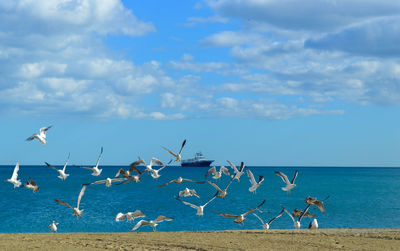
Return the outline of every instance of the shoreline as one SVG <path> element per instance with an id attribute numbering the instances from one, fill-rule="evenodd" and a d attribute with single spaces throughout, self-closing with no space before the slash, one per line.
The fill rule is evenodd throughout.
<path id="1" fill-rule="evenodd" d="M 115 250 L 229 250 L 337 250 L 397 250 L 400 246 L 400 229 L 326 229 L 310 230 L 306 229 L 296 230 L 241 230 L 207 231 L 152 232 L 90 233 L 0 233 L 0 250 L 24 250 L 28 249 L 45 250 L 102 250 L 106 249 Z"/>

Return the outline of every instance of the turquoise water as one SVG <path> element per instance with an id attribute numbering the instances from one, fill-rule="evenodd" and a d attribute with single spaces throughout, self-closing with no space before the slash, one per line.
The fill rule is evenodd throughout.
<path id="1" fill-rule="evenodd" d="M 303 209 L 305 205 L 304 200 L 308 195 L 322 199 L 329 195 L 329 199 L 325 202 L 326 214 L 322 214 L 317 208 L 311 208 L 310 212 L 316 215 L 321 228 L 398 228 L 400 224 L 400 193 L 400 168 L 323 167 L 249 167 L 256 177 L 263 175 L 265 179 L 255 195 L 247 190 L 250 185 L 247 175 L 243 175 L 239 183 L 235 181 L 229 189 L 225 200 L 217 198 L 206 207 L 203 218 L 196 216 L 196 210 L 177 201 L 174 196 L 186 187 L 196 189 L 201 198 L 189 197 L 182 199 L 198 205 L 202 204 L 215 194 L 215 189 L 207 183 L 203 184 L 188 183 L 172 184 L 162 187 L 156 186 L 180 176 L 196 180 L 203 180 L 208 168 L 168 167 L 160 172 L 161 176 L 157 181 L 147 174 L 143 175 L 139 183 L 130 183 L 119 186 L 113 185 L 108 189 L 104 184 L 88 186 L 79 207 L 85 210 L 79 220 L 72 216 L 72 210 L 55 202 L 54 198 L 67 202 L 74 207 L 82 184 L 109 177 L 114 177 L 120 166 L 105 166 L 100 177 L 91 176 L 89 170 L 67 167 L 67 171 L 70 175 L 66 181 L 61 181 L 55 171 L 45 166 L 20 166 L 19 177 L 23 183 L 30 177 L 38 183 L 40 190 L 35 194 L 30 190 L 22 187 L 14 189 L 12 184 L 4 182 L 0 184 L 1 201 L 0 206 L 0 233 L 29 232 L 49 232 L 48 226 L 52 220 L 59 222 L 59 232 L 128 232 L 135 223 L 115 222 L 112 218 L 119 212 L 140 210 L 147 215 L 146 219 L 155 219 L 159 214 L 174 218 L 174 221 L 160 223 L 156 230 L 161 231 L 223 230 L 232 229 L 261 229 L 261 223 L 252 215 L 248 215 L 243 227 L 238 225 L 232 219 L 219 216 L 212 212 L 239 214 L 257 205 L 265 199 L 266 201 L 262 209 L 270 212 L 258 214 L 267 221 L 280 211 L 281 204 L 291 211 L 295 208 Z M 284 184 L 280 178 L 274 174 L 275 169 L 286 173 L 290 179 L 296 169 L 300 172 L 296 181 L 297 185 L 289 195 L 280 189 Z M 293 229 L 293 223 L 286 214 L 272 223 L 271 229 Z M 11 177 L 14 166 L 0 166 L 0 179 L 4 180 Z M 223 188 L 230 178 L 224 176 L 216 183 Z M 306 218 L 302 219 L 302 228 L 307 227 L 311 219 Z M 142 227 L 137 231 L 152 231 L 150 227 Z"/>

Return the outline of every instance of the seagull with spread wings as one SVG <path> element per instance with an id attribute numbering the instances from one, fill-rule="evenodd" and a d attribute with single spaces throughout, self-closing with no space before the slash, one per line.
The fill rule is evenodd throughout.
<path id="1" fill-rule="evenodd" d="M 158 224 L 159 223 L 163 221 L 170 221 L 174 220 L 174 218 L 170 218 L 165 216 L 160 215 L 154 220 L 148 221 L 144 220 L 140 220 L 131 230 L 132 231 L 134 231 L 138 229 L 139 227 L 149 225 L 152 227 L 154 232 L 157 232 L 156 227 Z"/>
<path id="2" fill-rule="evenodd" d="M 205 181 L 195 181 L 193 180 L 180 177 L 177 177 L 179 178 L 170 181 L 163 184 L 157 186 L 160 187 L 165 186 L 171 183 L 174 183 L 179 184 L 183 182 L 183 181 L 187 181 L 201 184 L 205 183 Z"/>
<path id="3" fill-rule="evenodd" d="M 176 199 L 184 204 L 189 206 L 197 210 L 196 216 L 197 214 L 199 217 L 203 216 L 204 212 L 204 209 L 209 203 L 215 199 L 218 193 L 218 191 L 213 197 L 208 200 L 205 204 L 201 205 L 198 206 L 182 200 L 178 197 L 176 197 Z"/>
<path id="4" fill-rule="evenodd" d="M 304 211 L 296 208 L 295 208 L 292 213 L 293 216 L 295 217 L 299 217 L 303 212 Z M 314 218 L 315 216 L 315 215 L 308 212 L 307 212 L 302 216 L 305 217 Z"/>
<path id="5" fill-rule="evenodd" d="M 216 188 L 218 192 L 218 196 L 217 197 L 225 199 L 226 195 L 228 194 L 227 191 L 227 190 L 234 179 L 233 177 L 227 184 L 223 190 L 220 188 L 219 187 L 219 186 L 212 182 L 208 180 L 206 181 L 215 188 Z"/>
<path id="6" fill-rule="evenodd" d="M 210 168 L 206 174 L 205 177 L 207 178 L 212 172 L 213 176 L 213 179 L 217 179 L 217 180 L 221 178 L 222 177 L 222 173 L 230 177 L 232 177 L 232 176 L 229 171 L 225 166 L 221 166 L 218 172 L 217 169 L 214 165 L 214 167 Z"/>
<path id="7" fill-rule="evenodd" d="M 179 151 L 178 154 L 175 153 L 168 149 L 164 147 L 163 148 L 176 158 L 175 161 L 180 162 L 181 160 L 181 153 L 186 143 L 186 138 L 183 142 Z"/>
<path id="8" fill-rule="evenodd" d="M 48 227 L 51 231 L 56 232 L 57 230 L 57 226 L 59 223 L 54 221 L 54 219 L 52 222 Z"/>
<path id="9" fill-rule="evenodd" d="M 225 214 L 214 212 L 214 213 L 224 217 L 233 218 L 235 218 L 234 222 L 240 224 L 244 222 L 248 214 L 253 212 L 260 207 L 265 203 L 265 199 L 263 202 L 256 207 L 244 213 L 237 215 L 229 214 Z"/>
<path id="10" fill-rule="evenodd" d="M 190 189 L 186 187 L 185 189 L 179 192 L 178 196 L 180 197 L 185 196 L 183 197 L 193 196 L 197 196 L 195 197 L 200 198 L 195 189 Z"/>
<path id="11" fill-rule="evenodd" d="M 87 186 L 90 185 L 102 184 L 105 183 L 106 187 L 111 187 L 112 183 L 112 182 L 123 181 L 127 180 L 127 178 L 114 178 L 112 179 L 108 177 L 104 180 L 99 180 L 91 183 L 83 184 Z"/>
<path id="12" fill-rule="evenodd" d="M 140 170 L 135 167 L 139 165 L 144 161 L 140 160 L 138 160 L 130 164 L 130 168 L 126 171 L 124 169 L 120 168 L 115 176 L 115 178 L 118 178 L 120 174 L 121 175 L 125 177 L 125 178 L 129 178 L 133 177 L 132 172 L 134 171 L 139 174 L 141 174 L 144 172 L 138 171 Z"/>
<path id="13" fill-rule="evenodd" d="M 151 175 L 154 179 L 158 179 L 161 175 L 158 173 L 162 170 L 172 162 L 172 158 L 168 163 L 164 165 L 160 160 L 160 162 L 162 165 L 162 167 L 158 169 L 154 169 L 154 167 L 151 171 Z"/>
<path id="14" fill-rule="evenodd" d="M 253 215 L 257 217 L 261 222 L 264 230 L 269 230 L 270 226 L 271 223 L 278 218 L 283 214 L 284 210 L 282 208 L 281 212 L 274 217 L 266 223 L 264 223 L 264 222 L 257 214 L 253 213 Z"/>
<path id="15" fill-rule="evenodd" d="M 99 167 L 99 163 L 103 152 L 103 147 L 101 147 L 101 150 L 97 161 L 96 166 L 92 167 L 78 167 L 81 168 L 87 169 L 92 171 L 92 175 L 95 176 L 99 176 L 101 174 L 102 170 L 102 169 L 97 168 Z"/>
<path id="16" fill-rule="evenodd" d="M 51 125 L 47 127 L 40 128 L 40 133 L 38 134 L 34 134 L 26 139 L 26 141 L 31 141 L 35 139 L 35 138 L 41 142 L 43 144 L 41 145 L 46 145 L 47 141 L 46 140 L 46 132 L 52 127 Z"/>
<path id="17" fill-rule="evenodd" d="M 256 190 L 261 184 L 264 180 L 264 177 L 261 175 L 259 175 L 258 181 L 256 181 L 252 172 L 246 166 L 246 171 L 249 178 L 250 184 L 251 182 L 251 187 L 249 189 L 250 192 L 256 193 Z"/>
<path id="18" fill-rule="evenodd" d="M 239 183 L 240 182 L 240 178 L 244 173 L 243 169 L 244 169 L 245 165 L 244 167 L 244 162 L 241 162 L 241 164 L 238 170 L 235 165 L 231 162 L 228 159 L 227 161 L 228 163 L 234 171 L 234 179 L 237 179 Z"/>
<path id="19" fill-rule="evenodd" d="M 87 186 L 85 185 L 83 185 L 78 197 L 77 202 L 77 206 L 74 208 L 65 202 L 62 201 L 57 199 L 54 199 L 56 202 L 60 204 L 68 207 L 72 209 L 73 209 L 73 216 L 76 216 L 78 220 L 84 210 L 85 209 L 79 209 L 80 202 L 85 192 Z"/>
<path id="20" fill-rule="evenodd" d="M 25 187 L 32 190 L 35 194 L 40 189 L 36 182 L 30 178 L 29 179 L 29 180 L 24 183 L 24 187 Z"/>
<path id="21" fill-rule="evenodd" d="M 275 171 L 275 174 L 281 177 L 283 181 L 286 185 L 286 187 L 282 187 L 281 189 L 288 192 L 296 186 L 296 184 L 294 184 L 296 177 L 297 179 L 298 171 L 296 170 L 292 179 L 292 181 L 289 181 L 288 177 L 283 173 L 278 171 Z"/>
<path id="22" fill-rule="evenodd" d="M 317 200 L 317 198 L 313 198 L 309 196 L 305 199 L 305 202 L 309 205 L 313 205 L 317 206 L 320 210 L 321 212 L 325 214 L 326 213 L 323 202 L 324 201 L 329 198 L 329 196 L 323 200 L 321 201 Z"/>
<path id="23" fill-rule="evenodd" d="M 13 173 L 10 179 L 5 180 L 5 182 L 8 182 L 13 184 L 14 186 L 14 190 L 17 186 L 18 188 L 21 184 L 21 180 L 18 180 L 19 163 L 19 161 L 17 161 L 16 166 L 14 168 Z"/>
<path id="24" fill-rule="evenodd" d="M 134 211 L 136 212 L 128 212 L 124 214 L 120 212 L 114 218 L 115 222 L 116 220 L 117 222 L 126 220 L 130 222 L 135 220 L 136 218 L 145 217 L 146 215 L 139 210 Z"/>
<path id="25" fill-rule="evenodd" d="M 59 174 L 58 178 L 62 179 L 60 180 L 64 180 L 70 175 L 65 173 L 65 170 L 69 161 L 70 155 L 71 154 L 69 154 L 65 163 L 63 169 L 58 169 L 52 165 L 47 162 L 44 163 L 49 167 L 50 167 L 58 172 Z"/>

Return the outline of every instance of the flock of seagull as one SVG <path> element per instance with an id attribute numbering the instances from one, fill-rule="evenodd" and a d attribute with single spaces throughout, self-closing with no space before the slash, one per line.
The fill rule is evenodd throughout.
<path id="1" fill-rule="evenodd" d="M 216 192 L 204 204 L 196 205 L 182 199 L 182 197 L 200 197 L 194 189 L 186 188 L 178 193 L 175 198 L 183 204 L 195 209 L 197 217 L 203 216 L 205 207 L 218 197 L 224 199 L 228 194 L 228 189 L 233 182 L 239 182 L 242 175 L 246 173 L 249 179 L 250 185 L 248 189 L 251 193 L 256 193 L 257 188 L 261 185 L 265 178 L 261 175 L 256 179 L 250 169 L 241 162 L 239 168 L 227 160 L 231 170 L 224 166 L 221 166 L 218 171 L 216 166 L 212 167 L 206 172 L 204 181 L 197 181 L 190 179 L 179 177 L 157 186 L 162 187 L 174 183 L 178 184 L 184 182 L 189 182 L 202 184 L 207 183 L 215 188 Z M 91 183 L 83 184 L 77 199 L 76 208 L 58 198 L 53 200 L 59 204 L 71 208 L 74 216 L 78 219 L 82 216 L 84 209 L 80 209 L 80 202 L 88 186 L 100 184 L 104 184 L 109 188 L 116 181 L 118 186 L 129 182 L 136 183 L 140 181 L 140 176 L 147 172 L 156 180 L 161 176 L 160 172 L 166 167 L 174 161 L 181 162 L 181 154 L 187 140 L 184 140 L 178 152 L 176 153 L 164 147 L 173 157 L 169 162 L 165 164 L 156 158 L 152 158 L 149 164 L 140 158 L 136 161 L 130 164 L 129 169 L 125 170 L 120 168 L 114 177 L 95 181 Z M 260 208 L 264 205 L 265 200 L 253 208 L 245 212 L 238 214 L 233 214 L 214 212 L 217 215 L 228 218 L 233 218 L 235 223 L 243 225 L 247 215 L 251 214 L 257 218 L 261 223 L 264 230 L 268 230 L 272 222 L 279 218 L 285 213 L 291 218 L 296 229 L 301 227 L 300 223 L 303 217 L 315 218 L 310 223 L 308 229 L 318 229 L 318 222 L 314 215 L 308 212 L 310 206 L 316 206 L 323 213 L 325 213 L 324 202 L 329 196 L 323 200 L 319 200 L 309 196 L 305 199 L 305 206 L 304 210 L 296 209 L 291 213 L 281 204 L 281 211 L 267 222 L 255 212 L 265 213 Z M 163 221 L 171 221 L 175 219 L 161 215 L 153 220 L 141 220 L 136 223 L 130 231 L 134 231 L 143 226 L 150 225 L 156 232 L 156 226 Z M 147 216 L 139 210 L 134 211 L 136 212 L 118 213 L 113 219 L 118 222 L 123 221 L 133 222 L 137 218 L 142 218 Z M 283 172 L 275 171 L 275 174 L 280 177 L 285 184 L 281 189 L 288 193 L 296 187 L 295 181 L 298 175 L 296 170 L 290 182 L 288 178 Z M 102 146 L 95 166 L 92 167 L 80 166 L 75 167 L 90 170 L 92 176 L 100 176 L 103 170 L 98 167 L 103 153 L 103 148 Z M 25 140 L 29 141 L 36 139 L 45 146 L 46 144 L 46 133 L 52 126 L 40 128 L 39 134 L 34 134 Z M 58 169 L 49 163 L 45 162 L 47 166 L 55 170 L 60 175 L 57 177 L 64 181 L 70 176 L 65 172 L 71 155 L 68 155 L 67 159 L 62 169 Z M 11 178 L 6 180 L 16 188 L 22 185 L 21 180 L 18 180 L 19 162 L 17 161 Z M 40 189 L 36 182 L 30 178 L 22 186 L 30 189 L 35 193 Z M 223 175 L 230 177 L 229 182 L 222 189 L 216 183 L 220 180 Z M 51 231 L 56 232 L 59 223 L 53 220 L 51 224 L 48 226 Z M 144 170 L 139 170 L 138 166 L 144 166 Z M 209 180 L 210 174 L 215 181 Z M 158 170 L 153 166 L 159 166 Z"/>

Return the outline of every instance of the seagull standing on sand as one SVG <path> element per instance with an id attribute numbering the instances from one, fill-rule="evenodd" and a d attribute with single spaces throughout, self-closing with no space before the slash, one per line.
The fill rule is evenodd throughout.
<path id="1" fill-rule="evenodd" d="M 256 189 L 260 186 L 264 179 L 265 178 L 261 175 L 259 175 L 259 178 L 257 182 L 256 182 L 253 174 L 246 166 L 246 171 L 249 178 L 250 184 L 251 182 L 251 187 L 249 189 L 250 192 L 256 193 Z"/>
<path id="2" fill-rule="evenodd" d="M 295 220 L 293 216 L 282 206 L 282 207 L 287 214 L 289 215 L 292 220 L 294 224 L 294 227 L 297 229 L 299 229 L 301 226 L 300 222 L 302 218 L 308 210 L 310 206 L 311 205 L 307 205 L 307 206 L 304 210 L 302 214 L 299 216 L 298 220 Z"/>
<path id="3" fill-rule="evenodd" d="M 293 181 L 289 182 L 288 177 L 284 174 L 282 172 L 276 171 L 275 172 L 276 175 L 280 176 L 285 183 L 286 185 L 286 187 L 282 187 L 281 189 L 288 192 L 296 186 L 296 184 L 294 184 L 296 177 L 297 179 L 298 171 L 296 170 L 292 180 Z"/>
<path id="4" fill-rule="evenodd" d="M 199 217 L 203 216 L 204 212 L 204 207 L 208 205 L 211 201 L 215 199 L 218 193 L 218 191 L 212 198 L 208 200 L 205 204 L 201 205 L 198 206 L 185 201 L 183 201 L 177 197 L 175 198 L 180 201 L 184 204 L 189 206 L 197 210 L 196 216 L 197 214 Z"/>
<path id="5" fill-rule="evenodd" d="M 17 160 L 16 166 L 14 168 L 13 173 L 10 179 L 8 179 L 4 182 L 8 182 L 13 184 L 14 186 L 14 190 L 17 186 L 18 188 L 21 184 L 21 180 L 16 179 L 18 178 L 19 164 L 19 163 Z"/>
<path id="6" fill-rule="evenodd" d="M 27 141 L 31 141 L 36 138 L 38 140 L 44 145 L 46 145 L 47 141 L 46 140 L 46 134 L 47 130 L 48 130 L 53 126 L 50 126 L 46 127 L 40 128 L 40 133 L 38 134 L 34 134 L 25 140 Z"/>
<path id="7" fill-rule="evenodd" d="M 206 174 L 205 177 L 207 178 L 212 172 L 213 176 L 213 179 L 220 179 L 222 175 L 222 173 L 223 173 L 228 176 L 231 177 L 231 175 L 229 171 L 225 166 L 221 166 L 219 170 L 220 171 L 217 171 L 215 166 L 211 168 L 210 168 Z"/>
<path id="8" fill-rule="evenodd" d="M 103 151 L 103 147 L 101 147 L 101 151 L 98 158 L 96 165 L 97 166 L 91 167 L 93 168 L 89 167 L 78 167 L 81 168 L 87 169 L 92 171 L 92 175 L 95 176 L 99 176 L 101 174 L 102 170 L 102 169 L 97 168 L 99 167 L 99 162 L 101 158 Z"/>
<path id="9" fill-rule="evenodd" d="M 107 178 L 104 180 L 99 180 L 91 183 L 85 184 L 84 184 L 85 186 L 92 185 L 100 184 L 105 183 L 106 185 L 106 187 L 111 187 L 112 183 L 113 182 L 120 181 L 124 181 L 128 179 L 124 178 L 116 178 L 110 179 L 112 178 Z"/>
<path id="10" fill-rule="evenodd" d="M 244 217 L 246 216 L 250 213 L 251 213 L 260 207 L 265 203 L 265 199 L 263 202 L 256 207 L 244 213 L 239 215 L 227 214 L 223 214 L 215 212 L 214 213 L 224 217 L 235 218 L 234 222 L 240 224 L 244 222 L 246 218 Z"/>
<path id="11" fill-rule="evenodd" d="M 175 179 L 160 185 L 157 186 L 160 187 L 170 184 L 168 183 L 174 183 L 179 184 L 183 182 L 183 181 L 187 181 L 201 184 L 205 183 L 205 181 L 195 181 L 193 180 L 180 177 L 176 179 Z"/>
<path id="12" fill-rule="evenodd" d="M 25 187 L 32 190 L 35 193 L 40 189 L 36 182 L 30 178 L 29 179 L 29 180 L 24 183 L 24 187 Z"/>
<path id="13" fill-rule="evenodd" d="M 54 199 L 56 202 L 62 205 L 64 205 L 72 209 L 73 209 L 73 216 L 76 216 L 78 220 L 84 210 L 85 209 L 79 209 L 80 202 L 85 192 L 87 186 L 85 185 L 83 185 L 78 197 L 77 202 L 77 206 L 74 208 L 68 204 L 60 200 Z"/>
<path id="14" fill-rule="evenodd" d="M 269 230 L 270 226 L 271 223 L 278 218 L 283 214 L 284 210 L 282 209 L 280 213 L 271 219 L 269 222 L 265 223 L 264 222 L 257 214 L 253 213 L 253 215 L 257 217 L 261 222 L 263 226 L 264 231 L 265 230 Z"/>
<path id="15" fill-rule="evenodd" d="M 134 211 L 136 212 L 128 212 L 125 214 L 121 213 L 121 212 L 117 214 L 114 218 L 114 220 L 118 222 L 120 221 L 124 221 L 125 219 L 130 222 L 135 220 L 137 218 L 141 217 L 145 217 L 146 215 L 139 210 Z"/>
<path id="16" fill-rule="evenodd" d="M 56 232 L 57 230 L 57 225 L 60 223 L 58 223 L 53 220 L 52 222 L 48 227 L 51 231 Z"/>
<path id="17" fill-rule="evenodd" d="M 244 173 L 243 168 L 244 170 L 244 164 L 242 161 L 240 166 L 238 170 L 235 165 L 229 161 L 227 160 L 228 163 L 234 171 L 234 179 L 237 179 L 239 183 L 240 182 L 240 178 Z"/>
<path id="18" fill-rule="evenodd" d="M 58 178 L 62 179 L 60 180 L 64 180 L 70 175 L 65 173 L 65 170 L 69 161 L 70 154 L 69 154 L 66 161 L 64 166 L 63 169 L 58 169 L 50 164 L 46 162 L 44 163 L 48 166 L 52 168 L 58 172 L 59 174 Z"/>
<path id="19" fill-rule="evenodd" d="M 185 189 L 179 192 L 179 197 L 185 196 L 183 197 L 193 196 L 197 196 L 195 197 L 200 198 L 196 191 L 194 190 L 196 189 L 190 189 L 186 187 Z"/>
<path id="20" fill-rule="evenodd" d="M 311 229 L 318 229 L 318 223 L 317 219 L 313 219 L 312 223 L 311 221 L 308 228 Z"/>
<path id="21" fill-rule="evenodd" d="M 181 160 L 181 153 L 186 143 L 186 138 L 183 142 L 179 152 L 177 153 L 179 154 L 176 154 L 170 150 L 164 147 L 165 151 L 166 150 L 177 159 L 175 159 L 176 162 L 180 162 Z"/>
<path id="22" fill-rule="evenodd" d="M 159 223 L 163 221 L 170 221 L 174 220 L 174 218 L 170 218 L 165 216 L 160 215 L 154 220 L 148 221 L 144 220 L 140 220 L 131 230 L 132 231 L 134 231 L 138 229 L 139 227 L 149 225 L 152 227 L 154 232 L 157 232 L 156 227 L 158 224 Z"/>

